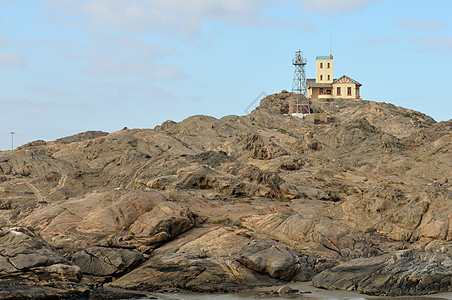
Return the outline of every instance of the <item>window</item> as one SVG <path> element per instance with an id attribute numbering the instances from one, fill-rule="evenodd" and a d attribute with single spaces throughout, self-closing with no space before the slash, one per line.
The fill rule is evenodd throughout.
<path id="1" fill-rule="evenodd" d="M 330 80 L 330 75 L 327 75 L 328 81 Z"/>
<path id="2" fill-rule="evenodd" d="M 339 87 L 337 87 L 337 95 L 341 95 L 341 88 Z"/>
<path id="3" fill-rule="evenodd" d="M 322 95 L 323 95 L 323 88 L 320 88 L 319 90 L 319 94 Z"/>
<path id="4" fill-rule="evenodd" d="M 327 89 L 327 92 L 325 92 L 329 95 L 331 95 L 331 89 Z"/>
<path id="5" fill-rule="evenodd" d="M 324 80 L 323 79 L 323 75 L 320 75 L 320 81 Z"/>
<path id="6" fill-rule="evenodd" d="M 330 63 L 327 63 L 327 67 L 329 70 L 330 66 Z"/>
<path id="7" fill-rule="evenodd" d="M 320 63 L 320 68 L 323 68 L 323 63 Z"/>
<path id="8" fill-rule="evenodd" d="M 347 87 L 347 95 L 350 96 L 352 95 L 352 88 L 351 87 Z"/>

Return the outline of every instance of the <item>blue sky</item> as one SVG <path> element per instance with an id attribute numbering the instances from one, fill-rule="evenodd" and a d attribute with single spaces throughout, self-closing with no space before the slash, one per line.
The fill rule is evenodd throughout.
<path id="1" fill-rule="evenodd" d="M 88 0 L 0 0 L 0 150 L 11 148 L 11 131 L 15 132 L 14 147 L 38 139 L 50 140 L 88 130 L 116 131 L 126 126 L 130 128 L 152 128 L 168 119 L 179 121 L 191 115 L 202 114 L 218 117 L 232 114 L 243 115 L 247 107 L 262 92 L 269 94 L 291 89 L 293 73 L 292 56 L 300 48 L 308 60 L 307 71 L 309 79 L 315 76 L 315 56 L 329 54 L 331 33 L 333 37 L 334 76 L 347 75 L 363 84 L 361 94 L 364 99 L 391 103 L 421 111 L 440 121 L 452 118 L 452 103 L 450 94 L 452 62 L 452 1 L 316 0 Z"/>

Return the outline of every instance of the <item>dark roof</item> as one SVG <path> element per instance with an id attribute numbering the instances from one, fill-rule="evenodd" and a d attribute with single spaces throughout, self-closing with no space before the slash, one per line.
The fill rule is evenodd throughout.
<path id="1" fill-rule="evenodd" d="M 318 56 L 317 55 L 316 60 L 328 60 L 333 59 L 333 56 L 331 55 L 327 56 Z"/>
<path id="2" fill-rule="evenodd" d="M 330 83 L 317 83 L 316 84 L 315 79 L 307 79 L 307 86 L 310 87 L 322 87 L 320 88 L 326 87 L 324 88 L 328 87 L 332 87 L 332 84 Z"/>

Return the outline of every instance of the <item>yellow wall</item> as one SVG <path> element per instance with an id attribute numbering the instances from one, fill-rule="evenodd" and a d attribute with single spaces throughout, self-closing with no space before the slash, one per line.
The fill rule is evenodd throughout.
<path id="1" fill-rule="evenodd" d="M 332 58 L 330 59 L 317 59 L 316 62 L 316 83 L 332 83 L 334 78 L 333 77 L 333 60 Z M 328 68 L 328 63 L 330 64 L 330 68 Z M 328 74 L 330 77 L 329 81 L 328 79 Z M 322 76 L 322 81 L 321 78 L 321 74 Z M 322 64 L 322 68 L 320 67 Z"/>
<path id="2" fill-rule="evenodd" d="M 334 97 L 332 88 L 323 88 L 323 93 L 327 92 L 327 89 L 331 89 L 331 94 L 320 94 L 320 88 L 316 87 L 310 87 L 312 88 L 308 89 L 308 98 L 317 99 L 321 99 L 332 98 Z"/>
<path id="3" fill-rule="evenodd" d="M 359 87 L 357 87 L 355 83 L 337 83 L 333 84 L 333 92 L 334 98 L 342 98 L 353 99 L 357 99 L 360 97 L 359 94 Z M 339 96 L 337 93 L 337 87 L 340 87 L 341 89 L 341 93 Z M 350 87 L 351 89 L 351 95 L 348 95 L 347 92 L 347 88 Z"/>

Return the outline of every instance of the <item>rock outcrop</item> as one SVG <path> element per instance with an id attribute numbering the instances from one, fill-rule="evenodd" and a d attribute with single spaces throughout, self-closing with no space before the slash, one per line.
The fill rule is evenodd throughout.
<path id="1" fill-rule="evenodd" d="M 319 260 L 314 257 L 305 257 L 288 247 L 270 240 L 271 241 L 253 241 L 244 246 L 239 253 L 239 260 L 242 264 L 251 269 L 260 273 L 265 273 L 274 278 L 278 278 L 287 281 L 293 280 L 302 281 L 308 281 L 316 274 L 314 270 L 316 267 L 315 263 Z"/>
<path id="2" fill-rule="evenodd" d="M 319 124 L 287 115 L 289 104 L 295 98 L 295 94 L 284 91 L 264 98 L 257 109 L 245 116 L 226 116 L 220 119 L 206 116 L 192 116 L 180 122 L 167 121 L 153 129 L 124 129 L 111 133 L 91 131 L 53 141 L 34 141 L 11 151 L 0 152 L 0 224 L 5 230 L 0 233 L 0 266 L 2 274 L 0 297 L 15 297 L 8 283 L 17 288 L 19 295 L 31 295 L 39 290 L 44 294 L 65 297 L 91 297 L 95 292 L 94 285 L 152 291 L 171 288 L 205 292 L 238 290 L 293 281 L 314 280 L 315 284 L 325 288 L 350 289 L 369 294 L 413 295 L 449 291 L 452 254 L 450 243 L 452 236 L 452 121 L 437 122 L 422 113 L 385 103 L 339 99 L 332 102 L 312 101 L 312 111 L 326 117 Z M 53 294 L 43 283 L 52 282 Z"/>
<path id="3" fill-rule="evenodd" d="M 113 248 L 94 246 L 89 246 L 83 250 L 75 253 L 72 259 L 73 263 L 80 267 L 81 271 L 85 274 L 97 276 L 119 276 L 131 270 L 140 263 L 144 261 L 144 257 L 142 253 L 136 250 L 129 249 Z"/>
<path id="4" fill-rule="evenodd" d="M 313 278 L 313 282 L 314 286 L 328 289 L 340 289 L 359 292 L 371 295 L 387 296 L 420 295 L 452 291 L 451 283 L 452 281 L 452 268 L 450 268 L 450 258 L 447 258 L 449 267 L 445 267 L 433 261 L 438 260 L 443 260 L 445 256 L 436 254 L 417 253 L 417 254 L 396 253 L 370 258 L 360 258 L 349 261 L 338 266 L 324 271 Z"/>
<path id="5" fill-rule="evenodd" d="M 8 298 L 8 294 L 12 294 L 12 290 L 22 291 L 25 294 L 35 297 L 37 292 L 51 295 L 58 294 L 65 297 L 69 296 L 80 297 L 84 295 L 89 295 L 89 288 L 80 283 L 82 276 L 80 268 L 67 260 L 50 245 L 24 228 L 17 227 L 0 231 L 0 272 L 1 276 L 0 283 L 0 297 Z M 34 282 L 36 286 L 34 289 L 28 286 L 30 282 Z"/>

